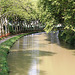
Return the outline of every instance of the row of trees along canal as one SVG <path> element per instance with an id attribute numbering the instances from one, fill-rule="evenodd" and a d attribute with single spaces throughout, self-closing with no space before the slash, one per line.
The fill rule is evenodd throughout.
<path id="1" fill-rule="evenodd" d="M 55 31 L 59 29 L 56 27 L 61 27 L 62 25 L 63 29 L 63 32 L 60 32 L 59 37 L 64 40 L 64 41 L 69 43 L 71 44 L 75 44 L 75 1 L 73 0 L 0 0 L 0 21 L 1 31 L 1 35 L 3 35 L 2 30 L 3 32 L 2 26 L 4 26 L 5 31 L 8 31 L 5 33 L 9 33 L 9 29 L 11 33 L 12 31 L 17 33 L 18 31 L 21 32 L 23 32 L 20 30 L 25 30 L 26 27 L 28 30 L 28 26 L 32 28 L 33 28 L 34 21 L 36 21 L 38 24 L 38 21 L 44 25 L 43 28 L 45 25 L 45 30 L 46 32 Z M 12 25 L 12 29 L 10 28 L 8 27 L 10 27 L 9 24 Z"/>
<path id="2" fill-rule="evenodd" d="M 46 32 L 49 32 L 53 30 L 53 31 L 57 30 L 57 27 L 60 27 L 58 28 L 62 27 L 63 28 L 62 33 L 61 31 L 59 35 L 60 39 L 61 39 L 68 43 L 73 44 L 71 45 L 75 45 L 75 0 L 39 0 L 38 6 L 40 11 L 43 13 L 39 15 L 41 15 L 40 20 L 41 20 L 43 24 L 44 22 L 46 26 L 45 29 Z M 59 26 L 60 25 L 62 26 Z"/>
<path id="3" fill-rule="evenodd" d="M 38 16 L 37 12 L 36 7 L 37 9 L 36 5 L 36 1 L 30 0 L 0 0 L 0 36 L 3 37 L 1 36 L 6 36 L 10 34 L 8 33 L 13 33 L 11 34 L 18 33 L 28 31 L 34 30 L 38 30 L 42 29 L 42 26 L 40 25 L 42 25 L 39 20 L 37 14 Z"/>

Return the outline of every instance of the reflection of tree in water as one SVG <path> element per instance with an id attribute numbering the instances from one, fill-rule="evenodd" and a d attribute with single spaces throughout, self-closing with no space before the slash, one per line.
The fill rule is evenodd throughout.
<path id="1" fill-rule="evenodd" d="M 74 50 L 75 48 L 75 46 L 72 45 L 64 42 L 60 40 L 59 41 L 58 33 L 59 35 L 59 31 L 54 32 L 53 30 L 52 32 L 47 34 L 48 38 L 45 40 L 50 41 L 51 44 L 54 44 L 55 43 L 60 46 L 65 48 L 72 49 Z"/>
<path id="2" fill-rule="evenodd" d="M 48 39 L 45 40 L 52 42 L 50 43 L 55 43 L 60 44 L 59 38 L 58 37 L 58 33 L 60 32 L 56 31 L 57 32 L 52 31 L 52 32 L 47 34 L 48 38 Z"/>
<path id="3" fill-rule="evenodd" d="M 41 60 L 40 60 L 36 57 L 47 56 L 54 56 L 52 55 L 57 54 L 55 53 L 46 51 L 32 50 L 28 50 L 26 51 L 21 51 L 15 52 L 15 51 L 10 53 L 8 57 L 9 64 L 10 70 L 10 75 L 29 75 L 28 72 L 30 69 L 32 65 L 33 63 L 33 65 L 36 64 L 36 65 L 41 63 L 43 61 Z M 36 72 L 38 73 L 38 72 L 42 73 L 40 74 L 43 75 L 46 73 L 43 71 L 39 71 L 37 68 Z M 38 75 L 36 74 L 31 74 L 34 75 Z M 35 63 L 35 61 L 36 61 L 36 62 Z"/>
<path id="4" fill-rule="evenodd" d="M 28 35 L 21 38 L 14 44 L 13 49 L 23 50 L 23 49 L 26 49 L 33 46 L 33 44 L 37 43 L 35 39 L 36 39 L 36 37 L 33 37 L 33 35 Z M 32 43 L 34 43 L 32 44 Z M 35 34 L 34 34 L 35 35 Z M 38 35 L 39 35 L 39 34 Z"/>

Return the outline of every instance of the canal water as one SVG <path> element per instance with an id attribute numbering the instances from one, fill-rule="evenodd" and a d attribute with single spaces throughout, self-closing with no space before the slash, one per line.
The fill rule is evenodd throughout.
<path id="1" fill-rule="evenodd" d="M 8 56 L 8 64 L 10 71 L 9 75 L 75 75 L 75 48 L 73 47 L 60 42 L 58 36 L 58 32 L 55 32 L 54 34 L 54 32 L 47 34 L 44 32 L 40 32 L 42 33 L 37 33 L 30 35 L 25 36 L 20 39 L 15 43 L 11 49 L 11 50 Z"/>

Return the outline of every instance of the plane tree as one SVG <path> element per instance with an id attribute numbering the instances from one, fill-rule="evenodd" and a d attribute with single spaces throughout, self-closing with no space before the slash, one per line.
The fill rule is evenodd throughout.
<path id="1" fill-rule="evenodd" d="M 39 0 L 38 4 L 38 8 L 40 8 L 39 11 L 40 9 L 40 14 L 39 18 L 43 24 L 44 23 L 46 25 L 45 30 L 47 32 L 49 32 L 53 30 L 53 31 L 56 30 L 57 30 L 57 25 L 59 25 L 60 24 L 63 28 L 63 33 L 60 35 L 62 39 L 66 40 L 64 41 L 71 43 L 69 42 L 74 43 L 75 43 L 73 40 L 75 40 L 75 1 L 73 0 Z"/>

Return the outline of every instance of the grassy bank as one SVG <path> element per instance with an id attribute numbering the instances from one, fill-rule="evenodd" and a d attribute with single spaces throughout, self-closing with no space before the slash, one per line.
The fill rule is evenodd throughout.
<path id="1" fill-rule="evenodd" d="M 0 75 L 8 75 L 9 71 L 7 60 L 7 56 L 9 52 L 10 49 L 15 42 L 20 38 L 26 35 L 32 34 L 33 33 L 37 33 L 35 32 L 31 32 L 29 33 L 21 34 L 11 38 L 4 42 L 0 44 Z"/>
<path id="2" fill-rule="evenodd" d="M 60 40 L 65 42 L 71 45 L 75 46 L 75 32 L 71 30 L 64 30 L 64 32 L 60 32 L 59 34 L 59 38 Z"/>

